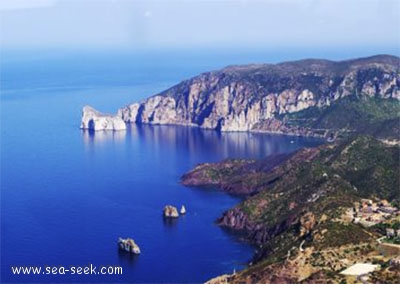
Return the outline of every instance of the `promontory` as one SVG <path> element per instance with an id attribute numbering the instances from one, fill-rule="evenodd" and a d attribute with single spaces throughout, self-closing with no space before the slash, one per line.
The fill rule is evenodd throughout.
<path id="1" fill-rule="evenodd" d="M 137 103 L 131 104 L 119 109 L 116 116 L 103 115 L 89 107 L 84 107 L 81 128 L 115 130 L 126 129 L 125 123 L 176 125 L 192 126 L 223 131 L 249 131 L 275 133 L 303 136 L 336 137 L 339 133 L 352 132 L 368 133 L 385 138 L 393 138 L 393 133 L 385 130 L 396 128 L 395 134 L 399 133 L 397 121 L 393 120 L 393 113 L 396 113 L 400 99 L 400 58 L 389 55 L 378 55 L 370 57 L 341 61 L 334 61 L 318 59 L 310 59 L 274 64 L 255 64 L 236 66 L 229 66 L 220 70 L 207 72 L 182 82 L 162 92 Z M 379 118 L 373 115 L 380 113 Z"/>
<path id="2" fill-rule="evenodd" d="M 134 103 L 120 109 L 117 114 L 127 123 L 164 124 L 193 126 L 224 131 L 254 131 L 309 136 L 323 136 L 334 135 L 338 130 L 354 132 L 382 132 L 381 122 L 395 126 L 396 122 L 392 121 L 393 105 L 398 105 L 400 98 L 400 60 L 397 56 L 383 55 L 372 56 L 372 57 L 341 61 L 310 59 L 274 64 L 256 64 L 237 66 L 229 66 L 220 70 L 205 73 L 182 82 L 159 94 L 153 96 L 138 103 Z M 376 109 L 382 114 L 378 120 L 370 121 L 368 112 L 375 112 Z M 355 116 L 349 118 L 350 112 L 357 112 Z"/>

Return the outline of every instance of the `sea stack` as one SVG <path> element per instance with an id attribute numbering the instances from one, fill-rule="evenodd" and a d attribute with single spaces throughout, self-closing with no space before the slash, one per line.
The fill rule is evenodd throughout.
<path id="1" fill-rule="evenodd" d="M 95 131 L 104 130 L 110 130 L 115 131 L 122 130 L 126 130 L 126 125 L 122 118 L 118 116 L 114 115 L 104 114 L 100 112 L 89 106 L 85 106 L 82 111 L 82 115 L 81 124 L 80 128 L 83 129 Z"/>
<path id="2" fill-rule="evenodd" d="M 184 205 L 183 204 L 180 210 L 180 214 L 182 215 L 186 214 L 186 210 Z"/>
<path id="3" fill-rule="evenodd" d="M 163 216 L 167 218 L 178 218 L 179 216 L 179 214 L 177 208 L 171 205 L 166 205 L 164 208 L 163 212 Z"/>
<path id="4" fill-rule="evenodd" d="M 125 239 L 121 238 L 119 238 L 118 243 L 119 249 L 123 251 L 129 252 L 135 254 L 140 254 L 141 252 L 139 247 L 135 242 L 133 239 L 129 238 Z"/>

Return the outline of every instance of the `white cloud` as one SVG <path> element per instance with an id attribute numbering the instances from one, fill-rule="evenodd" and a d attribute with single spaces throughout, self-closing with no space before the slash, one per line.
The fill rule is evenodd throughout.
<path id="1" fill-rule="evenodd" d="M 1 0 L 0 3 L 0 11 L 6 11 L 15 10 L 28 9 L 35 8 L 50 7 L 55 5 L 57 1 L 58 0 Z"/>

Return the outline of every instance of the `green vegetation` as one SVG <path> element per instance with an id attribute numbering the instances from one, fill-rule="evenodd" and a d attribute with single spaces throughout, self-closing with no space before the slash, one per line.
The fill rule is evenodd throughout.
<path id="1" fill-rule="evenodd" d="M 399 122 L 400 116 L 400 101 L 393 99 L 388 99 L 370 98 L 366 96 L 359 97 L 354 95 L 339 100 L 326 107 L 313 107 L 299 112 L 282 115 L 278 117 L 291 127 L 305 127 L 317 129 L 339 130 L 345 132 L 349 131 L 355 133 L 373 135 L 377 137 L 398 139 L 400 134 L 400 126 Z"/>
<path id="2" fill-rule="evenodd" d="M 327 223 L 317 227 L 321 230 L 324 229 L 328 230 L 323 239 L 315 241 L 313 244 L 317 250 L 324 249 L 332 247 L 332 248 L 341 246 L 349 244 L 357 244 L 365 242 L 371 241 L 371 237 L 361 226 L 351 223 L 347 224 L 343 224 L 338 222 L 325 222 Z M 344 253 L 350 253 L 350 250 L 345 250 Z"/>
<path id="3" fill-rule="evenodd" d="M 399 162 L 400 152 L 398 146 L 388 147 L 371 137 L 358 137 L 339 153 L 336 153 L 336 160 L 331 163 L 331 165 L 337 174 L 345 179 L 357 189 L 357 195 L 361 197 L 376 197 L 381 199 L 396 200 L 400 197 L 398 192 L 400 175 L 399 172 Z"/>
<path id="4" fill-rule="evenodd" d="M 399 189 L 400 185 L 400 147 L 388 145 L 370 136 L 352 136 L 332 144 L 323 145 L 317 148 L 303 149 L 294 154 L 277 166 L 266 168 L 267 161 L 229 160 L 209 165 L 195 174 L 201 177 L 204 169 L 208 176 L 217 176 L 219 180 L 218 186 L 225 189 L 234 189 L 238 192 L 249 192 L 241 188 L 256 188 L 253 194 L 235 208 L 226 213 L 220 220 L 221 224 L 231 226 L 224 218 L 229 215 L 228 220 L 237 215 L 241 227 L 232 227 L 246 232 L 248 240 L 260 246 L 253 260 L 253 265 L 238 275 L 238 283 L 249 278 L 256 282 L 261 279 L 281 279 L 279 275 L 274 278 L 267 278 L 281 270 L 291 271 L 286 265 L 293 265 L 300 270 L 304 267 L 314 267 L 308 279 L 320 279 L 331 280 L 336 283 L 343 281 L 343 277 L 337 273 L 348 265 L 340 262 L 342 258 L 361 259 L 366 262 L 372 261 L 371 253 L 377 250 L 375 242 L 378 237 L 386 234 L 386 228 L 400 229 L 400 222 L 391 220 L 367 229 L 348 220 L 344 221 L 346 210 L 353 207 L 355 202 L 362 198 L 375 199 L 385 199 L 395 205 L 400 203 Z M 301 247 L 311 249 L 310 256 L 300 265 L 296 257 L 307 255 L 298 253 Z M 390 242 L 397 243 L 399 238 L 391 238 Z M 392 277 L 389 271 L 384 277 Z"/>
<path id="5" fill-rule="evenodd" d="M 336 254 L 333 258 L 364 257 L 376 249 L 371 245 L 379 235 L 386 234 L 385 229 L 389 226 L 397 229 L 400 225 L 398 221 L 387 225 L 379 225 L 368 230 L 357 224 L 340 221 L 345 209 L 353 207 L 353 203 L 361 198 L 370 198 L 387 199 L 393 204 L 398 204 L 400 183 L 400 148 L 396 146 L 389 146 L 370 136 L 352 136 L 335 144 L 325 145 L 315 149 L 303 149 L 279 166 L 269 171 L 263 171 L 253 165 L 258 162 L 248 163 L 242 167 L 240 177 L 242 186 L 248 183 L 260 188 L 260 192 L 252 196 L 236 207 L 246 216 L 246 222 L 247 230 L 249 240 L 261 245 L 254 259 L 255 265 L 241 274 L 244 278 L 259 274 L 265 275 L 270 272 L 266 267 L 282 266 L 290 250 L 299 247 L 301 242 L 304 248 L 311 247 L 315 250 L 308 262 L 314 267 L 329 267 L 329 257 L 318 256 L 319 251 L 335 251 L 341 247 L 345 247 L 340 254 Z M 342 280 L 338 274 L 339 264 L 335 264 L 332 269 L 312 277 Z M 311 213 L 312 221 L 302 223 L 301 218 L 307 212 Z M 224 176 L 225 181 L 234 180 L 234 176 Z M 393 237 L 392 242 L 398 242 Z M 266 182 L 273 180 L 273 184 Z"/>
<path id="6" fill-rule="evenodd" d="M 386 238 L 382 241 L 386 243 L 387 243 L 400 245 L 400 237 L 394 237 L 392 238 Z"/>
<path id="7" fill-rule="evenodd" d="M 396 231 L 400 229 L 400 221 L 396 221 L 398 220 L 391 222 L 386 222 L 377 224 L 372 227 L 373 230 L 381 235 L 386 235 L 386 229 L 390 228 L 395 230 Z M 386 237 L 383 241 L 387 243 L 398 244 L 400 244 L 400 237 L 399 237 L 396 235 L 395 237 L 387 238 Z"/>
<path id="8" fill-rule="evenodd" d="M 352 207 L 352 202 L 360 198 L 367 198 L 374 197 L 382 199 L 395 200 L 399 198 L 398 192 L 399 186 L 399 158 L 400 153 L 398 147 L 389 147 L 370 137 L 360 137 L 343 142 L 334 148 L 326 147 L 321 149 L 318 156 L 311 162 L 300 164 L 294 168 L 289 166 L 297 163 L 292 159 L 285 163 L 280 170 L 286 178 L 278 180 L 273 188 L 269 190 L 265 190 L 250 198 L 240 205 L 241 210 L 249 215 L 249 220 L 254 222 L 272 225 L 281 222 L 293 215 L 298 216 L 303 210 L 310 210 L 318 215 L 328 212 L 335 217 L 334 211 L 341 207 Z M 268 202 L 268 206 L 263 209 L 258 207 L 262 200 Z M 292 202 L 297 205 L 293 208 L 289 208 Z M 258 181 L 264 180 L 261 177 Z"/>

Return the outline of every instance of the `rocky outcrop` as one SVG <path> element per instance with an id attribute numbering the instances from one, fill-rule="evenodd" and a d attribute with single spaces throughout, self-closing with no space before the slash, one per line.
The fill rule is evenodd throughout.
<path id="1" fill-rule="evenodd" d="M 317 155 L 319 150 L 315 148 L 306 148 L 291 154 L 285 154 L 273 155 L 261 160 L 233 159 L 227 159 L 223 161 L 215 163 L 203 163 L 198 165 L 192 170 L 185 174 L 181 178 L 181 183 L 186 186 L 193 186 L 212 187 L 220 189 L 228 193 L 238 195 L 251 195 L 271 187 L 284 176 L 288 177 L 291 170 L 303 162 L 312 160 Z M 284 167 L 279 165 L 286 163 Z"/>
<path id="2" fill-rule="evenodd" d="M 392 56 L 375 56 L 360 59 L 336 62 L 325 60 L 306 60 L 276 64 L 266 64 L 239 66 L 231 66 L 218 71 L 209 72 L 183 82 L 161 93 L 139 103 L 135 103 L 119 110 L 119 116 L 127 123 L 170 124 L 193 126 L 224 131 L 260 131 L 298 135 L 313 135 L 311 130 L 286 125 L 281 119 L 282 115 L 301 111 L 315 106 L 320 107 L 329 106 L 335 101 L 352 95 L 362 97 L 373 97 L 385 99 L 400 99 L 400 75 L 399 70 L 400 58 Z"/>
<path id="3" fill-rule="evenodd" d="M 119 116 L 115 116 L 101 113 L 89 106 L 85 106 L 83 109 L 82 114 L 81 124 L 80 128 L 90 130 L 96 131 L 101 130 L 111 130 L 115 131 L 120 130 L 126 130 L 126 125 L 124 121 Z"/>
<path id="4" fill-rule="evenodd" d="M 226 284 L 230 283 L 230 279 L 232 278 L 233 274 L 225 274 L 220 276 L 219 276 L 209 280 L 206 282 L 204 283 L 207 284 Z"/>
<path id="5" fill-rule="evenodd" d="M 140 254 L 141 252 L 139 247 L 135 242 L 134 240 L 130 238 L 124 239 L 120 237 L 118 241 L 118 245 L 120 250 L 128 252 L 135 254 Z"/>
<path id="6" fill-rule="evenodd" d="M 218 219 L 217 223 L 221 226 L 235 230 L 244 233 L 246 239 L 255 244 L 261 245 L 264 244 L 277 235 L 278 235 L 285 231 L 291 226 L 298 222 L 298 218 L 294 215 L 290 216 L 282 221 L 278 223 L 269 226 L 268 224 L 255 222 L 240 208 L 237 207 L 232 209 L 225 212 L 222 217 Z"/>
<path id="7" fill-rule="evenodd" d="M 181 183 L 186 186 L 218 187 L 224 191 L 234 194 L 248 194 L 257 191 L 257 187 L 251 186 L 243 186 L 243 180 L 240 178 L 243 174 L 248 172 L 246 165 L 254 161 L 249 161 L 238 159 L 230 159 L 219 163 L 214 164 L 206 163 L 197 165 L 193 170 L 185 174 L 181 178 Z M 233 175 L 235 178 L 236 182 L 233 182 Z M 229 171 L 230 175 L 226 175 Z"/>
<path id="8" fill-rule="evenodd" d="M 305 235 L 310 233 L 315 225 L 316 223 L 315 217 L 313 213 L 311 212 L 307 212 L 301 216 L 300 219 L 300 237 L 305 236 Z"/>
<path id="9" fill-rule="evenodd" d="M 178 218 L 179 216 L 179 214 L 177 208 L 171 205 L 166 205 L 163 210 L 163 216 L 166 218 Z"/>

